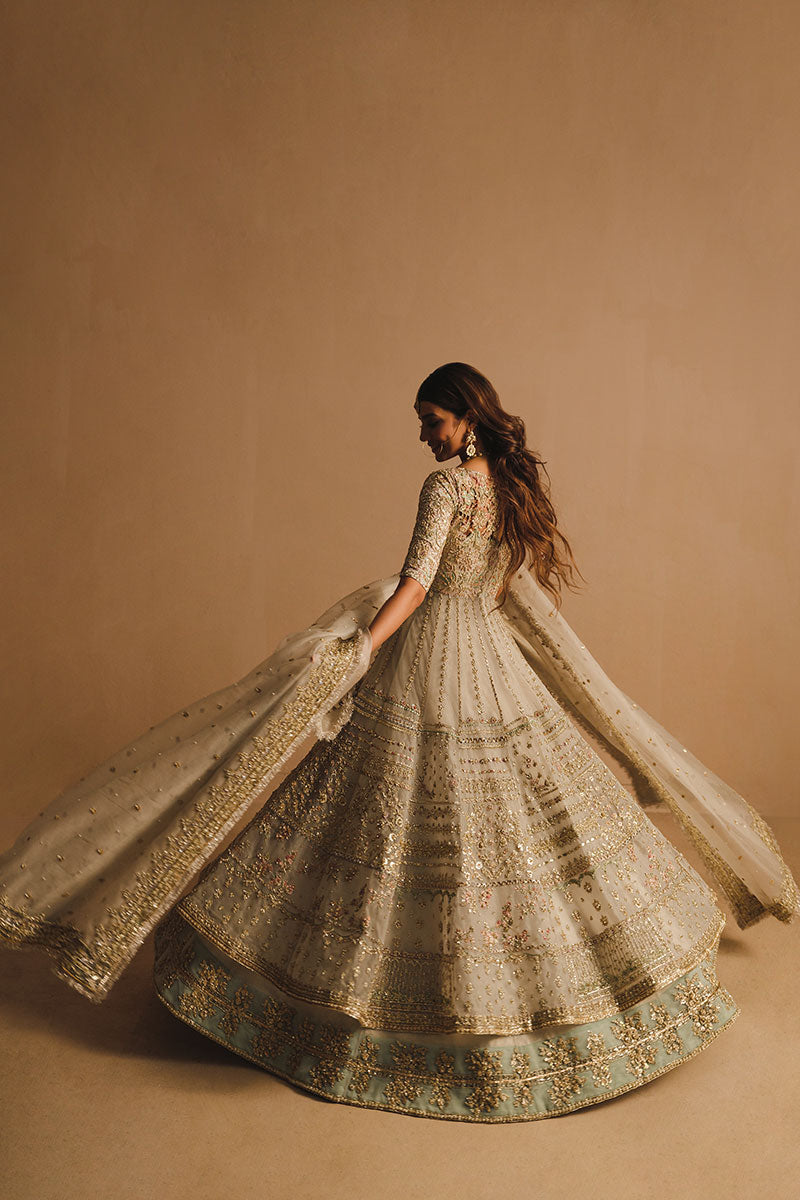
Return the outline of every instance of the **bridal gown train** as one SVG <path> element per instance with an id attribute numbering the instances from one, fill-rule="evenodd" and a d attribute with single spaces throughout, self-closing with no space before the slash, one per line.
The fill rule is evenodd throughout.
<path id="1" fill-rule="evenodd" d="M 563 1114 L 633 1089 L 697 1054 L 736 1018 L 738 1006 L 716 975 L 715 959 L 725 918 L 710 887 L 645 814 L 646 804 L 665 799 L 717 877 L 742 928 L 770 913 L 788 923 L 798 912 L 798 890 L 769 829 L 755 811 L 610 682 L 560 616 L 547 627 L 542 593 L 523 571 L 506 606 L 496 602 L 510 552 L 496 537 L 498 510 L 493 479 L 473 468 L 435 469 L 423 483 L 412 538 L 400 573 L 428 589 L 421 605 L 373 655 L 366 624 L 397 582 L 397 576 L 352 594 L 321 624 L 329 641 L 306 641 L 308 670 L 350 653 L 345 669 L 303 707 L 296 685 L 287 692 L 292 738 L 256 708 L 236 731 L 237 756 L 213 754 L 227 764 L 201 805 L 185 789 L 156 861 L 170 884 L 159 887 L 153 870 L 139 871 L 103 920 L 83 914 L 75 881 L 67 890 L 71 921 L 40 904 L 37 918 L 7 891 L 1 931 L 10 944 L 38 943 L 56 958 L 61 976 L 92 999 L 100 999 L 156 920 L 154 982 L 160 1000 L 183 1022 L 275 1075 L 332 1100 L 420 1116 L 482 1122 L 529 1120 Z M 314 727 L 319 739 L 222 853 L 209 857 L 226 830 L 295 746 L 294 733 Z M 598 732 L 644 790 L 635 800 L 582 735 L 581 724 Z M 117 797 L 126 761 L 119 752 L 113 792 L 106 773 L 84 780 L 82 797 Z M 237 712 L 259 702 L 277 658 L 236 692 Z M 209 751 L 206 705 L 182 711 L 198 735 L 192 744 Z M 139 757 L 163 784 L 169 768 L 146 744 Z M 174 888 L 204 863 L 191 889 L 178 899 Z M 166 722 L 149 735 L 168 745 Z M 208 783 L 209 772 L 194 764 L 195 782 Z M 204 819 L 207 844 L 201 850 L 195 833 Z M 137 831 L 115 830 L 128 849 Z M 14 881 L 7 855 L 0 878 Z M 82 934 L 64 949 L 80 917 Z"/>

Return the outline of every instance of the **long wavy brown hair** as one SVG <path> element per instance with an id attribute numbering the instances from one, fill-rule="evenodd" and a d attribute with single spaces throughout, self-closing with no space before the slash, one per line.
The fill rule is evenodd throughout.
<path id="1" fill-rule="evenodd" d="M 575 562 L 569 542 L 557 527 L 557 518 L 550 496 L 550 478 L 542 459 L 526 445 L 525 425 L 520 417 L 507 413 L 502 407 L 496 390 L 487 378 L 467 363 L 453 362 L 440 366 L 424 379 L 416 394 L 415 410 L 425 401 L 453 413 L 458 419 L 470 414 L 476 425 L 476 436 L 486 458 L 495 484 L 499 513 L 498 539 L 508 542 L 512 554 L 498 595 L 499 607 L 506 600 L 511 576 L 532 556 L 528 569 L 533 571 L 540 586 L 551 594 L 560 609 L 562 581 L 572 592 L 580 590 L 575 581 L 576 574 L 586 582 Z"/>

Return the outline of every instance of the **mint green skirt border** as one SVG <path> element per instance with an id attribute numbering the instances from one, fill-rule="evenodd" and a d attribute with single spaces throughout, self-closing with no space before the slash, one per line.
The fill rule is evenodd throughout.
<path id="1" fill-rule="evenodd" d="M 611 1017 L 579 1025 L 562 1025 L 511 1036 L 408 1035 L 365 1028 L 332 1009 L 327 1020 L 309 1016 L 309 1007 L 289 1000 L 274 985 L 237 964 L 172 910 L 156 929 L 154 981 L 158 997 L 174 1015 L 209 1038 L 291 1084 L 332 1101 L 415 1116 L 486 1123 L 533 1120 L 562 1115 L 614 1097 L 650 1081 L 695 1056 L 739 1015 L 739 1007 L 716 977 L 716 948 L 698 965 L 645 1000 Z"/>

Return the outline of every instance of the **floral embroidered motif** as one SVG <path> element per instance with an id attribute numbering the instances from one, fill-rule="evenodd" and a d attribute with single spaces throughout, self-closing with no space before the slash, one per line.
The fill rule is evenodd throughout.
<path id="1" fill-rule="evenodd" d="M 643 1025 L 641 1012 L 637 1012 L 611 1022 L 611 1028 L 616 1038 L 628 1049 L 627 1062 L 628 1070 L 634 1075 L 641 1077 L 656 1058 L 656 1048 L 649 1035 L 649 1031 Z"/>
<path id="2" fill-rule="evenodd" d="M 315 1025 L 310 1019 L 302 1018 L 299 1023 L 296 1036 L 293 1041 L 290 1035 L 288 1043 L 290 1048 L 289 1057 L 287 1063 L 287 1070 L 291 1075 L 296 1072 L 307 1048 L 313 1046 L 315 1035 Z"/>
<path id="3" fill-rule="evenodd" d="M 220 1020 L 219 1027 L 225 1033 L 231 1036 L 237 1032 L 242 1020 L 246 1020 L 251 1007 L 252 997 L 250 991 L 243 986 L 237 989 L 233 999 Z"/>
<path id="4" fill-rule="evenodd" d="M 610 1087 L 612 1078 L 609 1063 L 608 1049 L 603 1035 L 594 1031 L 587 1036 L 588 1064 L 594 1085 L 599 1089 Z"/>
<path id="5" fill-rule="evenodd" d="M 208 1018 L 215 1012 L 214 993 L 224 993 L 230 977 L 223 969 L 207 960 L 201 960 L 197 969 L 197 989 L 182 991 L 180 998 L 181 1011 L 184 1015 L 197 1018 Z"/>
<path id="6" fill-rule="evenodd" d="M 713 1028 L 718 1016 L 718 1009 L 696 977 L 678 986 L 675 991 L 677 999 L 684 1005 L 692 1020 L 693 1031 L 698 1038 L 704 1036 Z"/>
<path id="7" fill-rule="evenodd" d="M 278 1057 L 286 1043 L 293 1026 L 294 1010 L 288 1005 L 268 995 L 264 1001 L 260 1016 L 259 1027 L 252 1044 L 252 1050 L 255 1057 L 272 1059 Z M 309 1026 L 308 1033 L 309 1039 L 313 1039 L 313 1027 Z"/>
<path id="8" fill-rule="evenodd" d="M 295 1010 L 287 1004 L 272 997 L 267 997 L 264 1002 L 263 1009 L 263 1021 L 267 1027 L 281 1033 L 286 1033 L 291 1030 Z"/>
<path id="9" fill-rule="evenodd" d="M 506 1098 L 506 1094 L 499 1085 L 504 1076 L 500 1052 L 477 1050 L 468 1053 L 466 1057 L 467 1069 L 477 1078 L 465 1101 L 470 1110 L 476 1115 L 498 1107 Z"/>
<path id="10" fill-rule="evenodd" d="M 337 1030 L 332 1024 L 324 1024 L 319 1027 L 319 1047 L 314 1050 L 319 1056 L 319 1061 L 310 1072 L 311 1081 L 321 1087 L 330 1087 L 341 1079 L 344 1068 L 348 1061 L 349 1037 L 345 1031 Z"/>
<path id="11" fill-rule="evenodd" d="M 523 1108 L 529 1107 L 533 1099 L 533 1089 L 531 1083 L 532 1069 L 529 1055 L 516 1048 L 511 1053 L 510 1063 L 515 1077 L 512 1086 L 512 1090 L 515 1106 Z"/>
<path id="12" fill-rule="evenodd" d="M 212 991 L 216 990 L 224 992 L 231 978 L 230 974 L 218 965 L 205 959 L 200 962 L 197 973 L 198 982 L 202 987 Z"/>
<path id="13" fill-rule="evenodd" d="M 351 1070 L 351 1077 L 347 1088 L 359 1097 L 365 1092 L 374 1076 L 379 1073 L 378 1064 L 378 1058 L 379 1046 L 377 1042 L 365 1035 L 362 1039 L 357 1056 Z"/>
<path id="14" fill-rule="evenodd" d="M 568 1102 L 583 1086 L 584 1076 L 572 1069 L 582 1061 L 578 1050 L 576 1037 L 549 1039 L 538 1047 L 540 1055 L 552 1072 L 550 1094 L 553 1104 L 558 1107 Z"/>
<path id="15" fill-rule="evenodd" d="M 181 1015 L 191 1018 L 202 1019 L 212 1016 L 215 1011 L 215 1004 L 203 991 L 186 991 L 180 996 L 179 1003 Z"/>
<path id="16" fill-rule="evenodd" d="M 255 1034 L 251 1043 L 251 1054 L 258 1059 L 274 1060 L 279 1057 L 285 1044 L 284 1040 L 278 1031 L 270 1029 L 258 1029 Z"/>
<path id="17" fill-rule="evenodd" d="M 450 1053 L 443 1050 L 435 1058 L 435 1073 L 431 1089 L 431 1103 L 435 1105 L 442 1111 L 450 1103 L 452 1091 L 455 1083 L 454 1074 L 454 1056 Z"/>
<path id="18" fill-rule="evenodd" d="M 650 1004 L 649 1009 L 651 1019 L 659 1030 L 661 1040 L 666 1052 L 670 1054 L 680 1054 L 684 1048 L 683 1043 L 675 1027 L 674 1019 L 663 1004 Z"/>
<path id="19" fill-rule="evenodd" d="M 425 1047 L 397 1041 L 390 1046 L 391 1055 L 397 1074 L 391 1077 L 384 1090 L 386 1100 L 393 1105 L 407 1105 L 415 1101 L 422 1091 L 427 1080 L 426 1053 Z"/>

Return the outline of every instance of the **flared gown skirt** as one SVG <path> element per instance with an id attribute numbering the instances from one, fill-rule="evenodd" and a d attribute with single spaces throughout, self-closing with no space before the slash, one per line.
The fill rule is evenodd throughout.
<path id="1" fill-rule="evenodd" d="M 331 741 L 319 740 L 156 929 L 155 985 L 159 997 L 176 1016 L 227 1048 L 302 1088 L 337 1101 L 420 1116 L 486 1122 L 529 1120 L 566 1113 L 637 1087 L 700 1052 L 738 1015 L 738 1006 L 716 977 L 715 960 L 724 919 L 714 893 L 619 782 L 522 655 L 491 595 L 431 590 L 415 613 L 381 646 L 354 691 L 352 716 Z"/>

